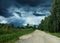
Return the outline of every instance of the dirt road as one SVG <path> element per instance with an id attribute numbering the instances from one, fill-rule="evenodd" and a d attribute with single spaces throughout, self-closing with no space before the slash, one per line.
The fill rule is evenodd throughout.
<path id="1" fill-rule="evenodd" d="M 39 30 L 37 30 L 32 33 L 28 35 L 25 35 L 19 38 L 21 40 L 19 40 L 15 43 L 60 43 L 60 38 L 58 38 L 49 34 Z"/>

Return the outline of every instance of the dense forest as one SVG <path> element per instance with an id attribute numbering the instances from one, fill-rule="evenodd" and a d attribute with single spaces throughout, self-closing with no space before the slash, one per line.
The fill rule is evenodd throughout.
<path id="1" fill-rule="evenodd" d="M 40 25 L 39 23 L 39 29 L 46 31 L 53 32 L 60 32 L 60 0 L 54 0 L 51 10 L 51 15 L 47 17 L 43 20 L 42 20 Z"/>

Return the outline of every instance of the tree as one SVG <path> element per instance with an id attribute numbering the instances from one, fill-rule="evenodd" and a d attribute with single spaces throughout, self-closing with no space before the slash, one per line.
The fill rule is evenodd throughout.
<path id="1" fill-rule="evenodd" d="M 42 29 L 46 31 L 55 32 L 60 32 L 60 0 L 54 0 L 51 11 L 51 15 L 46 18 L 45 19 L 45 20 L 41 22 L 40 27 Z"/>

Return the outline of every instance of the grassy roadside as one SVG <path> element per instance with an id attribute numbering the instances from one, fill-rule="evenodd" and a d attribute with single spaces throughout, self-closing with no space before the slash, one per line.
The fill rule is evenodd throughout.
<path id="1" fill-rule="evenodd" d="M 57 33 L 51 32 L 45 31 L 45 32 L 55 36 L 60 38 L 60 32 L 55 32 Z"/>
<path id="2" fill-rule="evenodd" d="M 51 34 L 60 38 L 60 33 L 49 33 Z"/>
<path id="3" fill-rule="evenodd" d="M 0 35 L 0 43 L 13 43 L 17 40 L 18 40 L 20 36 L 31 33 L 35 30 L 32 29 L 21 29 L 17 31 L 10 34 L 4 34 Z"/>
<path id="4" fill-rule="evenodd" d="M 55 32 L 43 31 L 45 32 L 52 35 L 60 38 L 60 32 Z M 41 31 L 42 31 L 42 30 L 41 29 Z"/>

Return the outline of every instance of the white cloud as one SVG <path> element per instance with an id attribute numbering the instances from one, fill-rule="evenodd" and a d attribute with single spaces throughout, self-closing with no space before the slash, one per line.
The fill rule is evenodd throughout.
<path id="1" fill-rule="evenodd" d="M 19 20 L 20 16 L 14 12 L 13 15 L 16 17 L 14 18 L 18 18 Z"/>
<path id="2" fill-rule="evenodd" d="M 33 25 L 38 25 L 41 21 L 41 20 L 45 18 L 45 16 L 40 17 L 36 17 L 35 16 L 31 17 L 26 17 L 25 20 L 25 24 L 24 25 L 28 24 Z"/>
<path id="3" fill-rule="evenodd" d="M 26 12 L 23 8 L 19 8 L 19 9 L 15 7 L 11 7 L 8 9 L 9 13 L 13 15 L 12 17 L 7 18 L 0 16 L 0 23 L 10 23 L 14 22 L 18 20 L 19 21 L 21 22 L 21 20 L 25 22 L 24 23 L 23 25 L 28 25 L 26 24 L 35 25 L 39 25 L 37 24 L 41 23 L 41 20 L 45 18 L 45 16 L 38 16 L 38 17 L 33 15 L 33 12 L 38 9 L 38 8 L 35 9 L 34 7 L 35 10 L 31 11 L 33 10 L 27 11 Z M 44 12 L 40 12 L 42 11 L 36 13 L 42 14 L 45 13 L 43 14 L 48 14 L 49 12 L 50 11 L 46 12 L 48 11 Z M 23 17 L 18 16 L 20 15 L 15 12 L 20 12 L 22 16 Z M 32 9 L 33 9 L 34 8 L 32 8 Z M 40 9 L 41 9 L 41 8 L 40 7 Z M 19 22 L 17 22 L 17 23 L 18 23 Z"/>
<path id="4" fill-rule="evenodd" d="M 2 20 L 0 23 L 6 24 L 7 22 L 8 21 Z"/>
<path id="5" fill-rule="evenodd" d="M 7 23 L 7 19 L 2 16 L 0 16 L 0 23 L 4 23 L 3 24 Z"/>

